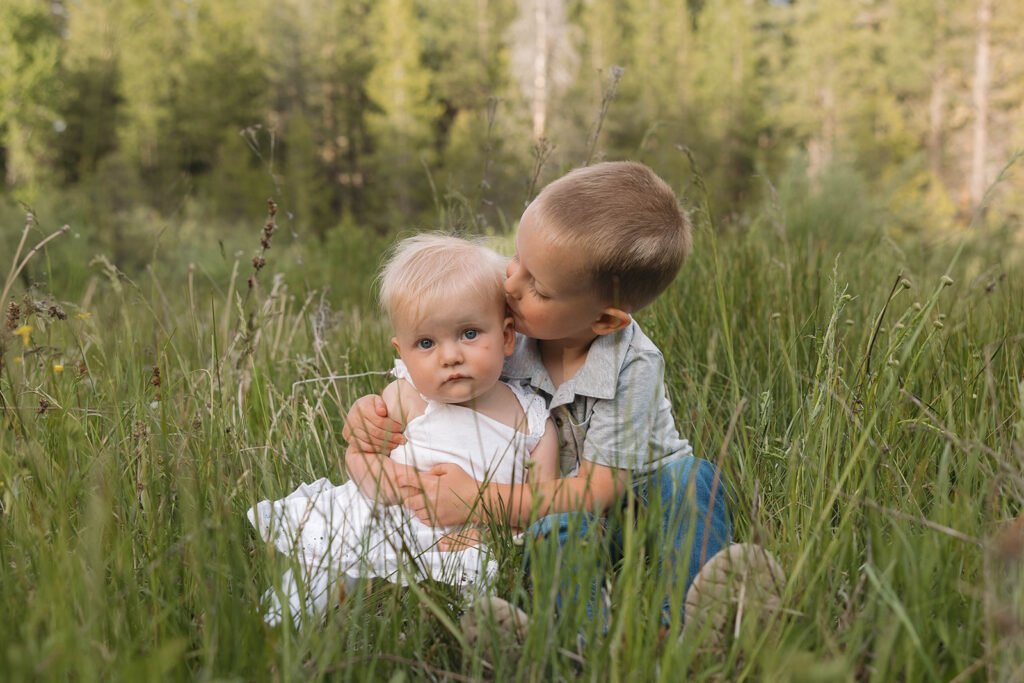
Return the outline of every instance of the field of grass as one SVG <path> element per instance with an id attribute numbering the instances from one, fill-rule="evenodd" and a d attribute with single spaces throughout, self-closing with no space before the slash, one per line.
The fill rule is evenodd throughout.
<path id="1" fill-rule="evenodd" d="M 699 212 L 694 254 L 673 288 L 638 319 L 665 354 L 678 425 L 700 455 L 721 464 L 732 487 L 737 541 L 758 541 L 776 554 L 789 575 L 784 616 L 760 629 L 748 623 L 722 652 L 677 629 L 661 635 L 657 609 L 667 587 L 638 539 L 658 539 L 658 525 L 639 520 L 624 563 L 607 576 L 608 627 L 575 608 L 554 616 L 544 565 L 528 593 L 519 574 L 519 547 L 499 543 L 500 589 L 534 616 L 523 650 L 491 653 L 468 646 L 457 624 L 464 602 L 446 586 L 427 584 L 401 589 L 379 583 L 351 593 L 323 624 L 298 630 L 264 625 L 259 597 L 286 562 L 257 539 L 244 514 L 255 501 L 284 496 L 300 482 L 324 476 L 343 481 L 341 415 L 354 398 L 384 386 L 380 375 L 295 385 L 305 379 L 386 369 L 390 364 L 389 335 L 364 298 L 384 240 L 345 238 L 331 251 L 345 262 L 325 262 L 316 245 L 271 249 L 252 289 L 250 254 L 216 271 L 170 257 L 168 243 L 151 245 L 148 265 L 130 278 L 108 261 L 96 260 L 73 287 L 54 274 L 48 287 L 26 290 L 11 266 L 0 352 L 0 679 L 191 679 L 528 679 L 657 680 L 750 678 L 772 680 L 1020 680 L 1024 671 L 1024 242 L 1013 230 L 978 225 L 953 235 L 890 235 L 864 203 L 839 189 L 785 202 L 719 230 Z M 70 261 L 67 233 L 31 257 L 37 273 Z M 596 549 L 579 548 L 583 574 L 599 562 Z M 15 247 L 21 226 L 10 222 L 3 229 Z M 20 256 L 49 232 L 35 229 Z M 258 223 L 245 240 L 255 248 L 262 229 Z"/>

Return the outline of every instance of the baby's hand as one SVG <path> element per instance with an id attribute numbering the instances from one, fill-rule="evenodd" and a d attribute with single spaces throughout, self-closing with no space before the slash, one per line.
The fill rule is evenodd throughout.
<path id="1" fill-rule="evenodd" d="M 348 412 L 341 436 L 350 444 L 355 446 L 361 451 L 367 453 L 387 453 L 406 441 L 402 431 L 403 427 L 401 423 L 389 417 L 387 406 L 379 395 L 368 395 L 357 399 Z"/>

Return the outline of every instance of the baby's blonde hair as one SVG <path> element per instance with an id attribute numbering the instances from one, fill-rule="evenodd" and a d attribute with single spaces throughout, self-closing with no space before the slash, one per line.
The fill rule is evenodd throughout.
<path id="1" fill-rule="evenodd" d="M 496 307 L 504 308 L 504 285 L 507 260 L 478 241 L 434 232 L 419 234 L 400 240 L 390 250 L 378 278 L 380 303 L 394 327 L 397 320 L 405 320 L 415 323 L 422 319 L 421 302 L 433 302 L 442 297 L 451 300 L 471 294 L 491 299 Z"/>
<path id="2" fill-rule="evenodd" d="M 575 170 L 546 186 L 535 200 L 536 210 L 549 230 L 549 236 L 554 244 L 580 250 L 586 256 L 588 276 L 593 286 L 607 303 L 629 311 L 639 310 L 654 300 L 674 279 L 691 247 L 691 226 L 672 189 L 647 166 L 633 162 L 605 162 Z"/>

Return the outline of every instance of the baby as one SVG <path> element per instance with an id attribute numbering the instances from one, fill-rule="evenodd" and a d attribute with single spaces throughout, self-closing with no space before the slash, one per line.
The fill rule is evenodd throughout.
<path id="1" fill-rule="evenodd" d="M 259 502 L 247 515 L 262 537 L 282 552 L 294 553 L 298 567 L 283 574 L 280 592 L 268 590 L 266 620 L 274 625 L 284 618 L 280 596 L 284 597 L 297 624 L 303 613 L 320 614 L 329 606 L 332 585 L 339 581 L 351 582 L 360 577 L 378 577 L 403 584 L 428 578 L 456 585 L 485 582 L 494 570 L 484 547 L 475 546 L 456 552 L 448 551 L 464 527 L 430 527 L 401 505 L 403 492 L 395 482 L 441 463 L 456 463 L 479 482 L 520 485 L 526 481 L 528 459 L 531 483 L 558 477 L 558 436 L 540 395 L 499 381 L 505 357 L 511 355 L 515 342 L 512 319 L 506 316 L 504 286 L 506 259 L 476 242 L 439 234 L 422 234 L 401 241 L 394 248 L 380 275 L 380 299 L 395 332 L 392 342 L 401 359 L 395 361 L 395 380 L 382 393 L 390 415 L 398 415 L 408 441 L 386 455 L 366 454 L 351 446 L 345 458 L 350 480 L 338 487 L 323 479 L 301 486 L 283 500 Z"/>

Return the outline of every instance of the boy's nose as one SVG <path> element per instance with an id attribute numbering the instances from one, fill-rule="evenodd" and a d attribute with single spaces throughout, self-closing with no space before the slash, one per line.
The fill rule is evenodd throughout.
<path id="1" fill-rule="evenodd" d="M 503 285 L 505 293 L 517 299 L 520 298 L 519 289 L 519 285 L 517 276 L 519 269 L 517 265 L 513 262 L 510 262 L 506 269 L 506 274 L 507 278 Z"/>

